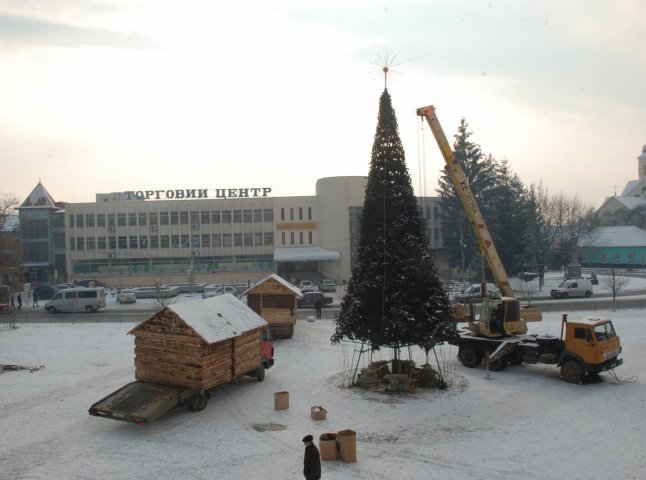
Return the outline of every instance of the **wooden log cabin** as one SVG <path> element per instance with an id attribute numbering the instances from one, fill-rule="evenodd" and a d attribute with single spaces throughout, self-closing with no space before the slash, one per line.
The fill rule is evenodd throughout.
<path id="1" fill-rule="evenodd" d="M 269 323 L 272 334 L 275 338 L 292 338 L 297 315 L 297 300 L 302 297 L 301 291 L 293 285 L 275 274 L 271 274 L 255 284 L 243 293 L 247 298 L 247 306 Z"/>
<path id="2" fill-rule="evenodd" d="M 267 328 L 267 322 L 232 294 L 224 295 L 167 306 L 128 332 L 135 336 L 135 376 L 137 380 L 175 386 L 204 392 L 214 387 L 255 371 L 262 365 L 261 350 L 261 331 Z"/>

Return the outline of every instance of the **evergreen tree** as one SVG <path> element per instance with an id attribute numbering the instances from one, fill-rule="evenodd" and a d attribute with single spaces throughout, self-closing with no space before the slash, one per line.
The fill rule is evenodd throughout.
<path id="1" fill-rule="evenodd" d="M 465 213 L 464 208 L 446 170 L 444 168 L 440 175 L 438 192 L 440 196 L 442 229 L 445 247 L 448 253 L 450 265 L 462 267 L 462 259 L 464 254 L 464 265 L 467 269 L 470 265 L 478 269 L 481 261 L 479 247 L 471 225 Z M 495 194 L 496 176 L 496 162 L 491 156 L 484 156 L 479 145 L 473 143 L 469 140 L 472 133 L 468 131 L 466 120 L 462 118 L 457 133 L 454 137 L 453 149 L 456 159 L 460 165 L 469 184 L 483 217 L 487 220 L 491 217 L 491 208 Z M 495 233 L 491 232 L 493 238 Z"/>
<path id="2" fill-rule="evenodd" d="M 386 88 L 380 98 L 379 113 L 363 210 L 357 261 L 354 267 L 332 340 L 335 344 L 344 339 L 366 342 L 376 349 L 385 346 L 396 349 L 406 345 L 418 345 L 428 350 L 439 340 L 455 334 L 455 325 L 448 298 L 439 279 L 439 274 L 428 241 L 421 228 L 421 219 L 405 160 L 404 151 L 399 137 L 397 120 Z"/>

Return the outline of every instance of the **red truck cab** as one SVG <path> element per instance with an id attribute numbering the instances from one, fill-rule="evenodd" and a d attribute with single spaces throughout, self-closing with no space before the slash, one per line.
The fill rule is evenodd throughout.
<path id="1" fill-rule="evenodd" d="M 269 328 L 266 328 L 261 331 L 261 360 L 263 365 L 265 369 L 270 368 L 274 363 L 274 348 L 270 330 Z"/>

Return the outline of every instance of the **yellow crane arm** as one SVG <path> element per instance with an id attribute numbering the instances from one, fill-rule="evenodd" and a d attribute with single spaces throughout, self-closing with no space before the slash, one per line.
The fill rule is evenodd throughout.
<path id="1" fill-rule="evenodd" d="M 492 238 L 464 173 L 452 150 L 436 115 L 434 106 L 428 106 L 417 109 L 417 115 L 426 119 L 445 160 L 447 172 L 460 199 L 469 220 L 474 230 L 481 252 L 485 258 L 489 268 L 503 296 L 515 297 L 505 270 L 496 249 Z"/>

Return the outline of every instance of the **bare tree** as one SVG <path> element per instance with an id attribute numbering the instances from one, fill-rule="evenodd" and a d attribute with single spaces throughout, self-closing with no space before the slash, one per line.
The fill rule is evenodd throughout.
<path id="1" fill-rule="evenodd" d="M 16 213 L 16 209 L 20 203 L 15 194 L 0 193 L 0 283 L 4 283 L 10 287 L 14 287 L 20 284 L 22 279 L 21 260 L 22 259 L 20 242 L 17 231 L 10 228 L 9 218 Z"/>
<path id="2" fill-rule="evenodd" d="M 538 282 L 532 281 L 534 280 L 528 281 L 519 277 L 518 280 L 518 287 L 521 293 L 527 300 L 529 305 L 531 305 L 531 301 L 534 293 L 540 288 L 540 279 Z"/>
<path id="3" fill-rule="evenodd" d="M 590 230 L 593 225 L 594 219 L 594 209 L 584 203 L 576 197 L 570 199 L 561 193 L 554 198 L 554 215 L 553 217 L 557 231 L 556 236 L 560 256 L 559 260 L 562 265 L 572 262 L 578 262 L 578 241 L 580 236 Z"/>
<path id="4" fill-rule="evenodd" d="M 623 276 L 619 276 L 614 268 L 604 271 L 601 275 L 601 282 L 611 291 L 612 295 L 612 310 L 615 311 L 616 309 L 616 297 L 618 293 L 628 285 L 630 278 Z"/>

